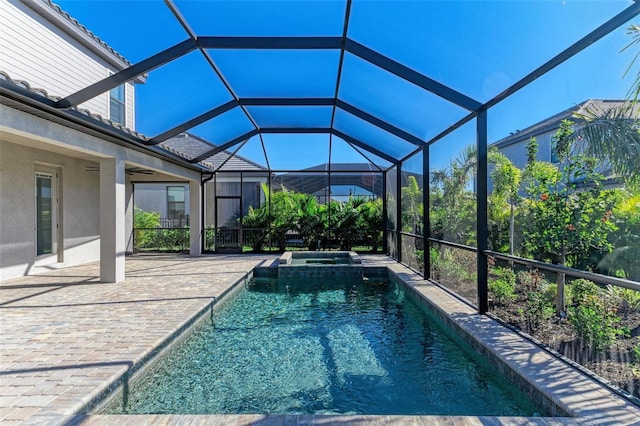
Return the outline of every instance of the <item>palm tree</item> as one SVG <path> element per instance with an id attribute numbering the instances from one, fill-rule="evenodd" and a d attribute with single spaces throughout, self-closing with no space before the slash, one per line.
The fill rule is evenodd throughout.
<path id="1" fill-rule="evenodd" d="M 581 123 L 575 126 L 574 131 L 567 136 L 575 148 L 590 157 L 597 158 L 610 165 L 612 172 L 631 186 L 635 187 L 640 184 L 640 109 L 635 100 L 626 102 L 621 105 L 605 110 L 598 110 L 594 108 L 586 108 L 584 113 L 575 113 L 576 117 L 581 119 Z"/>
<path id="2" fill-rule="evenodd" d="M 640 110 L 638 102 L 640 95 L 640 67 L 638 67 L 634 81 L 627 94 L 627 101 L 621 105 L 605 110 L 599 110 L 592 108 L 588 108 L 582 113 L 574 114 L 582 121 L 576 127 L 573 133 L 567 135 L 571 142 L 576 144 L 579 149 L 583 149 L 586 155 L 604 160 L 611 166 L 613 172 L 628 184 L 637 188 L 640 184 Z M 628 28 L 627 34 L 631 35 L 632 40 L 622 51 L 629 49 L 637 49 L 635 54 L 625 73 L 628 74 L 636 63 L 640 55 L 640 25 L 634 24 Z"/>

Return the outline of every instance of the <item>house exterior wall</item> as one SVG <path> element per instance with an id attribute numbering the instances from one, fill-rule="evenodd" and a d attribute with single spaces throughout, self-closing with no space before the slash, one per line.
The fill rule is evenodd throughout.
<path id="1" fill-rule="evenodd" d="M 185 214 L 189 215 L 190 206 L 189 203 L 189 185 L 183 183 L 178 182 L 174 183 L 136 183 L 134 191 L 134 206 L 148 212 L 159 212 L 162 218 L 168 218 L 168 210 L 167 187 L 172 186 L 176 186 L 183 187 L 185 192 Z"/>
<path id="2" fill-rule="evenodd" d="M 181 182 L 200 182 L 200 173 L 151 155 L 105 141 L 99 138 L 0 104 L 0 281 L 29 274 L 44 272 L 52 268 L 66 267 L 101 260 L 100 211 L 104 200 L 101 196 L 100 173 L 97 169 L 105 159 L 113 158 L 126 167 L 137 167 L 152 170 L 166 181 L 175 180 Z M 35 169 L 41 165 L 61 171 L 59 179 L 60 206 L 58 250 L 63 256 L 51 255 L 36 256 L 35 235 Z M 127 244 L 131 241 L 133 219 L 131 178 L 127 176 L 124 185 L 125 192 L 123 208 L 126 222 L 119 231 Z"/>
<path id="3" fill-rule="evenodd" d="M 24 80 L 33 88 L 45 89 L 50 96 L 65 97 L 118 71 L 125 65 L 117 67 L 89 50 L 69 34 L 23 3 L 16 1 L 0 1 L 0 29 L 1 46 L 0 53 L 0 70 L 5 71 L 13 80 Z M 133 83 L 125 83 L 125 103 L 126 109 L 124 126 L 135 130 L 135 96 Z M 109 92 L 98 96 L 78 106 L 109 119 Z"/>
<path id="4" fill-rule="evenodd" d="M 99 173 L 85 171 L 86 167 L 95 164 L 84 160 L 29 147 L 18 145 L 0 140 L 0 218 L 0 279 L 19 276 L 34 272 L 46 265 L 55 264 L 59 267 L 79 264 L 99 260 Z M 58 242 L 58 252 L 62 253 L 63 262 L 58 262 L 58 253 L 36 256 L 35 239 L 35 176 L 36 168 L 55 168 L 58 172 L 58 195 L 61 214 L 57 222 L 63 237 Z"/>
<path id="5" fill-rule="evenodd" d="M 542 161 L 551 162 L 552 137 L 556 131 L 553 131 L 529 136 L 512 144 L 498 148 L 499 152 L 503 153 L 517 168 L 522 169 L 526 168 L 527 158 L 527 144 L 529 143 L 531 136 L 535 137 L 538 144 L 537 160 Z"/>

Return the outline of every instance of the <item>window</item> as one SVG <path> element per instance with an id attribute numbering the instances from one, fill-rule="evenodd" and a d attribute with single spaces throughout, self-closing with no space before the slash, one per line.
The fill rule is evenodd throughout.
<path id="1" fill-rule="evenodd" d="M 57 223 L 56 212 L 57 204 L 55 171 L 36 171 L 35 176 L 35 192 L 36 214 L 35 220 L 36 238 L 36 256 L 50 254 L 55 252 Z"/>
<path id="2" fill-rule="evenodd" d="M 171 219 L 183 219 L 186 217 L 185 210 L 185 188 L 182 186 L 167 186 L 168 218 Z"/>
<path id="3" fill-rule="evenodd" d="M 551 138 L 550 150 L 551 148 L 550 157 L 550 162 L 555 164 L 559 162 L 557 150 L 557 141 L 555 137 Z"/>
<path id="4" fill-rule="evenodd" d="M 122 85 L 117 87 L 110 90 L 110 103 L 109 105 L 110 119 L 114 122 L 125 126 L 125 87 L 126 86 Z"/>

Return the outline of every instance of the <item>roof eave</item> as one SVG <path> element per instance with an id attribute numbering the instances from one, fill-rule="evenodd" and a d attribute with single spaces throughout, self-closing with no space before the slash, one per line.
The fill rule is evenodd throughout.
<path id="1" fill-rule="evenodd" d="M 146 145 L 145 140 L 127 131 L 129 129 L 119 129 L 76 109 L 56 109 L 54 101 L 8 81 L 0 79 L 0 103 L 21 110 L 31 113 L 38 111 L 38 116 L 97 137 L 109 142 L 153 156 L 188 169 L 202 173 L 211 171 L 200 164 L 192 164 L 185 159 L 168 151 L 162 150 L 155 146 Z"/>

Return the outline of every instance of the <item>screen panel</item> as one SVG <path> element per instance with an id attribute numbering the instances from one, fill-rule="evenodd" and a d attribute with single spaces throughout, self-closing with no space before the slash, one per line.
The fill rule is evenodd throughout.
<path id="1" fill-rule="evenodd" d="M 200 1 L 177 0 L 176 3 L 180 11 L 198 35 L 257 36 L 338 36 L 342 33 L 346 4 L 345 0 L 323 1 L 243 1 L 231 0 L 223 1 L 219 0 L 210 2 Z"/>
<path id="2" fill-rule="evenodd" d="M 334 97 L 339 59 L 339 50 L 333 50 L 215 50 L 209 49 L 208 51 L 220 69 L 222 73 L 232 86 L 237 96 L 241 98 L 246 97 Z"/>

